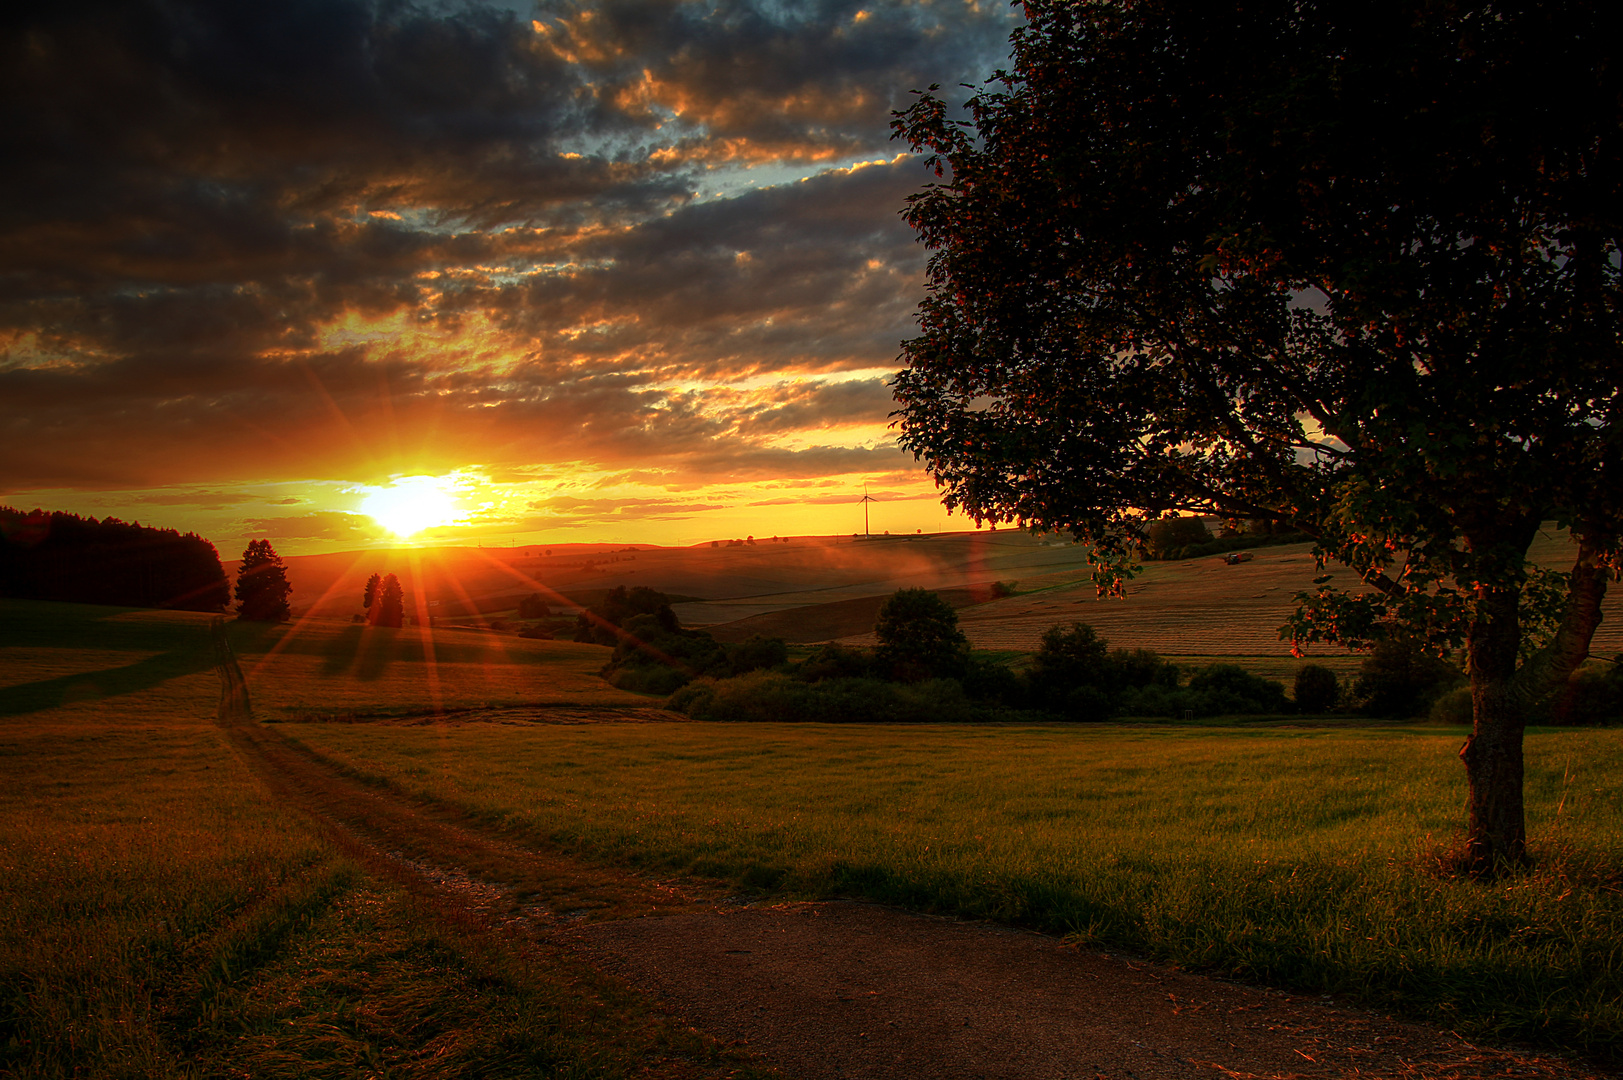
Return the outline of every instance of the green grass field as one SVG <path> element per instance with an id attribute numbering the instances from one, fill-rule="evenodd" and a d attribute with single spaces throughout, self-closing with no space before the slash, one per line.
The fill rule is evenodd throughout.
<path id="1" fill-rule="evenodd" d="M 1617 730 L 1537 730 L 1528 736 L 1528 802 L 1538 869 L 1489 886 L 1443 878 L 1428 861 L 1461 821 L 1460 732 L 1426 727 L 881 726 L 645 724 L 396 726 L 297 722 L 300 717 L 388 715 L 538 700 L 648 704 L 595 679 L 603 649 L 455 631 L 355 632 L 341 623 L 230 628 L 260 717 L 345 769 L 599 864 L 677 869 L 777 893 L 862 896 L 926 910 L 994 918 L 1268 984 L 1333 993 L 1479 1037 L 1529 1040 L 1616 1065 L 1623 1056 L 1623 748 Z M 0 602 L 0 982 L 0 1070 L 22 1075 L 178 1076 L 243 1070 L 254 1075 L 479 1075 L 530 1068 L 545 1075 L 615 1075 L 669 1036 L 624 1002 L 494 952 L 476 939 L 432 927 L 420 900 L 348 859 L 310 821 L 274 801 L 213 722 L 219 691 L 204 616 Z"/>
<path id="2" fill-rule="evenodd" d="M 1482 1036 L 1529 1039 L 1615 1058 L 1623 1028 L 1623 751 L 1615 731 L 1545 731 L 1529 735 L 1528 796 L 1541 870 L 1494 886 L 1442 879 L 1428 872 L 1427 857 L 1459 824 L 1463 790 L 1456 732 L 1421 728 L 1350 731 L 1089 727 L 882 727 L 678 724 L 504 729 L 476 725 L 426 732 L 306 725 L 296 736 L 336 762 L 570 849 L 635 863 L 682 869 L 804 895 L 857 895 L 913 907 L 1022 923 L 1192 966 L 1302 989 L 1333 992 Z"/>
<path id="3" fill-rule="evenodd" d="M 608 655 L 602 647 L 565 642 L 540 641 L 475 630 L 369 627 L 328 620 L 311 620 L 281 625 L 230 623 L 227 630 L 250 685 L 256 716 L 265 720 L 344 716 L 387 716 L 483 706 L 562 704 L 595 706 L 648 705 L 648 698 L 615 689 L 597 676 Z"/>

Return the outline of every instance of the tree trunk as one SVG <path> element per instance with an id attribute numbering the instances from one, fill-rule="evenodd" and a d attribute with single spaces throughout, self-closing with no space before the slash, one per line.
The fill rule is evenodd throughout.
<path id="1" fill-rule="evenodd" d="M 1589 646 L 1602 618 L 1601 609 L 1612 567 L 1597 553 L 1603 549 L 1583 539 L 1570 576 L 1568 601 L 1555 637 L 1519 671 L 1515 670 L 1521 635 L 1517 612 L 1519 590 L 1479 590 L 1478 615 L 1470 630 L 1468 644 L 1474 719 L 1473 733 L 1460 751 L 1470 786 L 1468 836 L 1463 868 L 1474 875 L 1490 875 L 1502 867 L 1526 863 L 1523 793 L 1523 734 L 1528 711 L 1542 699 L 1560 691 L 1588 655 Z"/>
<path id="2" fill-rule="evenodd" d="M 1473 732 L 1459 753 L 1467 772 L 1469 787 L 1469 822 L 1463 869 L 1475 876 L 1487 876 L 1504 867 L 1525 863 L 1525 820 L 1523 800 L 1523 740 L 1525 714 L 1514 680 L 1520 633 L 1517 610 L 1520 590 L 1484 589 L 1479 594 L 1478 613 L 1470 629 L 1468 647 L 1474 723 Z"/>

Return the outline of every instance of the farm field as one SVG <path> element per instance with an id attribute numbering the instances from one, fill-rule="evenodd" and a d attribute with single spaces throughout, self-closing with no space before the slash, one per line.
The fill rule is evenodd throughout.
<path id="1" fill-rule="evenodd" d="M 957 588 L 1004 578 L 1079 571 L 1087 566 L 1085 547 L 1019 532 L 988 531 L 854 539 L 849 536 L 788 538 L 784 543 L 760 536 L 754 544 L 685 547 L 572 545 L 549 548 L 402 548 L 292 557 L 285 560 L 294 591 L 290 600 L 295 613 L 345 619 L 358 612 L 365 580 L 371 573 L 396 573 L 413 604 L 423 602 L 423 613 L 451 617 L 475 612 L 511 612 L 519 598 L 536 591 L 554 605 L 570 606 L 559 594 L 588 594 L 619 586 L 646 586 L 678 596 L 698 598 L 677 610 L 686 624 L 707 625 L 793 607 L 893 592 L 902 587 Z"/>
<path id="2" fill-rule="evenodd" d="M 1316 569 L 1309 544 L 1254 549 L 1252 561 L 1231 566 L 1214 557 L 1145 564 L 1140 574 L 1127 584 L 1125 599 L 1099 599 L 1086 575 L 1020 584 L 1022 594 L 977 605 L 960 612 L 960 626 L 975 648 L 1035 651 L 1043 632 L 1053 624 L 1080 621 L 1090 624 L 1116 648 L 1148 648 L 1167 656 L 1233 658 L 1261 674 L 1289 682 L 1296 665 L 1278 631 L 1291 613 L 1296 592 L 1311 591 Z M 1610 657 L 1623 652 L 1623 590 L 1612 589 L 1603 604 L 1605 617 L 1591 647 L 1596 656 Z M 1544 531 L 1531 552 L 1537 561 L 1562 570 L 1571 564 L 1565 540 L 1551 530 Z M 1318 644 L 1308 650 L 1308 659 L 1342 671 L 1356 668 L 1357 660 L 1342 649 Z M 1357 576 L 1343 567 L 1326 568 L 1334 585 L 1355 588 Z M 852 644 L 872 644 L 871 628 L 842 638 Z"/>
<path id="3" fill-rule="evenodd" d="M 722 641 L 740 641 L 756 633 L 804 644 L 833 640 L 866 645 L 882 598 L 905 586 L 935 589 L 960 610 L 961 627 L 976 648 L 1033 652 L 1046 628 L 1075 621 L 1089 622 L 1116 648 L 1146 648 L 1171 656 L 1230 659 L 1268 677 L 1289 682 L 1298 664 L 1278 635 L 1298 591 L 1309 590 L 1316 571 L 1308 544 L 1255 549 L 1253 560 L 1230 567 L 1217 556 L 1145 565 L 1120 600 L 1099 600 L 1088 574 L 1086 548 L 1059 538 L 1006 530 L 854 539 L 843 537 L 758 538 L 755 544 L 683 547 L 576 545 L 552 548 L 404 549 L 289 558 L 294 610 L 342 623 L 358 612 L 364 578 L 375 572 L 399 574 L 414 614 L 471 623 L 511 613 L 519 598 L 537 591 L 559 610 L 572 609 L 564 595 L 593 595 L 616 586 L 648 586 L 688 600 L 673 605 L 685 625 L 706 628 Z M 1623 652 L 1623 589 L 1609 594 L 1593 652 L 1606 658 Z M 1563 570 L 1570 560 L 1566 539 L 1550 527 L 1536 540 L 1532 554 L 1542 564 Z M 1309 659 L 1346 673 L 1359 662 L 1337 647 L 1319 645 L 1309 650 Z M 1015 581 L 1018 595 L 994 600 L 990 585 Z M 1353 573 L 1334 567 L 1331 578 L 1344 588 L 1357 585 Z M 294 649 L 339 649 L 345 646 L 305 642 Z M 356 671 L 366 671 L 364 657 L 355 657 Z M 323 653 L 323 665 L 340 662 Z"/>
<path id="4" fill-rule="evenodd" d="M 305 717 L 386 716 L 483 707 L 521 706 L 647 706 L 650 699 L 611 687 L 597 675 L 608 653 L 601 646 L 537 640 L 483 631 L 409 626 L 397 629 L 365 626 L 331 620 L 308 618 L 285 624 L 229 623 L 228 631 L 251 690 L 256 715 L 264 721 Z"/>
<path id="5" fill-rule="evenodd" d="M 1491 888 L 1442 879 L 1429 869 L 1460 820 L 1459 731 L 1421 726 L 938 726 L 706 725 L 682 721 L 598 678 L 606 649 L 447 626 L 387 630 L 310 616 L 281 626 L 226 623 L 265 739 L 220 725 L 209 616 L 0 601 L 0 863 L 11 870 L 0 898 L 0 984 L 5 986 L 0 1072 L 182 1075 L 187 1060 L 264 1075 L 352 1075 L 359 1061 L 385 1061 L 397 1075 L 435 1075 L 436 1054 L 474 1073 L 533 1060 L 560 1075 L 618 1075 L 647 1060 L 699 1062 L 693 1075 L 748 1075 L 749 1064 L 681 1034 L 569 964 L 515 964 L 511 953 L 288 802 L 247 748 L 265 740 L 305 748 L 326 769 L 576 862 L 577 871 L 719 880 L 773 897 L 857 896 L 920 910 L 1013 922 L 1197 969 L 1355 1000 L 1491 1040 L 1520 1039 L 1618 1065 L 1623 1048 L 1623 746 L 1614 730 L 1540 730 L 1528 736 L 1528 799 L 1538 870 Z M 872 584 L 955 583 L 963 624 L 977 644 L 1033 642 L 1047 626 L 1085 618 L 1119 646 L 1145 645 L 1192 666 L 1230 653 L 1204 651 L 1261 623 L 1306 552 L 1271 548 L 1237 568 L 1206 560 L 1149 565 L 1126 602 L 1098 602 L 1065 560 L 1080 554 L 1017 534 L 962 542 L 956 555 L 917 572 L 828 587 L 855 594 L 756 614 L 807 623 L 876 601 Z M 1297 663 L 1278 642 L 1238 661 L 1288 683 Z M 1184 637 L 1146 611 L 1203 611 L 1222 629 Z M 977 584 L 1014 578 L 1026 592 L 993 602 Z M 1349 676 L 1360 659 L 1340 652 L 1314 658 Z M 413 1026 L 421 1008 L 443 1012 L 448 1026 Z M 1134 606 L 1181 590 L 1188 605 Z"/>
<path id="6" fill-rule="evenodd" d="M 414 891 L 346 849 L 331 832 L 275 795 L 216 721 L 221 682 L 213 668 L 207 615 L 0 601 L 0 993 L 0 1075 L 22 1077 L 352 1077 L 356 1075 L 749 1076 L 747 1063 L 649 1013 L 646 1003 L 555 955 L 518 963 L 509 945 L 495 949 L 479 928 L 446 916 L 435 896 Z"/>

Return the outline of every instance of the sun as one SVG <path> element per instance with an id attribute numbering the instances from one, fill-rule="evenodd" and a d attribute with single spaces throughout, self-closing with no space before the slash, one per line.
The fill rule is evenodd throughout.
<path id="1" fill-rule="evenodd" d="M 397 478 L 390 487 L 376 489 L 362 501 L 359 509 L 398 537 L 406 538 L 429 528 L 453 523 L 459 515 L 459 508 L 451 494 L 446 489 L 446 479 L 424 476 Z"/>

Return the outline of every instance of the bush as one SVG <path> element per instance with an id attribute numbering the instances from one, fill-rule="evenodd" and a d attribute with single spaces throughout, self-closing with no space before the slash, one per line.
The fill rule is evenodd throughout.
<path id="1" fill-rule="evenodd" d="M 1299 668 L 1295 676 L 1294 697 L 1298 711 L 1305 713 L 1324 713 L 1334 708 L 1339 697 L 1340 687 L 1335 673 L 1330 669 L 1320 665 L 1308 664 Z"/>
<path id="2" fill-rule="evenodd" d="M 726 647 L 725 654 L 731 674 L 738 675 L 761 669 L 777 668 L 787 663 L 788 655 L 786 642 L 780 638 L 769 638 L 755 635 L 742 642 Z"/>
<path id="3" fill-rule="evenodd" d="M 1474 720 L 1472 695 L 1469 686 L 1461 686 L 1445 692 L 1433 702 L 1428 718 L 1434 722 L 1458 725 L 1472 726 Z"/>
<path id="4" fill-rule="evenodd" d="M 1195 516 L 1178 517 L 1163 518 L 1150 522 L 1147 528 L 1148 544 L 1151 557 L 1158 559 L 1174 557 L 1176 552 L 1191 545 L 1204 544 L 1213 540 L 1203 519 Z"/>
<path id="5" fill-rule="evenodd" d="M 1413 639 L 1394 635 L 1379 643 L 1364 662 L 1354 688 L 1354 696 L 1361 700 L 1364 711 L 1376 716 L 1409 717 L 1428 714 L 1434 701 L 1464 680 L 1464 673 L 1451 662 L 1427 653 Z"/>
<path id="6" fill-rule="evenodd" d="M 864 678 L 874 676 L 876 668 L 875 656 L 870 651 L 832 642 L 822 646 L 798 666 L 796 675 L 804 681 L 815 682 L 831 678 Z"/>
<path id="7" fill-rule="evenodd" d="M 1194 673 L 1189 680 L 1188 689 L 1197 701 L 1195 708 L 1197 715 L 1241 714 L 1246 715 L 1288 712 L 1289 707 L 1282 684 L 1253 674 L 1235 664 L 1212 664 Z"/>
<path id="8" fill-rule="evenodd" d="M 1147 649 L 1109 651 L 1107 642 L 1085 623 L 1075 622 L 1068 627 L 1051 627 L 1044 635 L 1029 672 L 1030 701 L 1037 706 L 1075 720 L 1100 720 L 1130 710 L 1126 703 L 1130 697 L 1137 707 L 1142 701 L 1131 692 L 1153 685 L 1175 689 L 1179 676 L 1178 668 Z M 1135 715 L 1162 715 L 1137 711 Z"/>
<path id="9" fill-rule="evenodd" d="M 928 680 L 905 686 L 870 678 L 830 678 L 812 684 L 780 672 L 756 671 L 739 677 L 713 682 L 694 682 L 671 696 L 666 705 L 696 720 L 722 722 L 957 722 L 975 719 L 979 716 L 959 685 L 951 680 Z"/>
<path id="10" fill-rule="evenodd" d="M 1043 633 L 1039 650 L 1033 658 L 1028 677 L 1033 702 L 1040 707 L 1063 713 L 1070 713 L 1069 696 L 1075 688 L 1083 686 L 1102 687 L 1109 681 L 1109 662 L 1108 643 L 1087 623 L 1074 622 L 1068 627 L 1053 626 Z"/>
<path id="11" fill-rule="evenodd" d="M 1205 715 L 1201 710 L 1202 703 L 1187 689 L 1156 684 L 1139 688 L 1130 688 L 1118 696 L 1116 704 L 1118 716 L 1182 719 L 1186 714 Z"/>
<path id="12" fill-rule="evenodd" d="M 1005 664 L 989 658 L 970 653 L 966 659 L 959 681 L 967 695 L 973 700 L 998 702 L 1013 708 L 1023 708 L 1027 700 L 1026 683 Z"/>
<path id="13" fill-rule="evenodd" d="M 622 667 L 609 673 L 608 680 L 614 687 L 631 692 L 653 695 L 670 695 L 688 682 L 688 675 L 665 664 L 656 664 Z"/>
<path id="14" fill-rule="evenodd" d="M 879 610 L 875 631 L 879 644 L 878 657 L 893 678 L 908 682 L 953 676 L 961 672 L 968 649 L 968 641 L 959 629 L 956 611 L 935 593 L 924 589 L 900 589 L 886 600 Z"/>
<path id="15" fill-rule="evenodd" d="M 1623 722 L 1623 655 L 1611 662 L 1590 661 L 1573 674 L 1563 693 L 1553 697 L 1538 708 L 1536 719 L 1552 724 L 1576 726 L 1590 726 Z"/>

